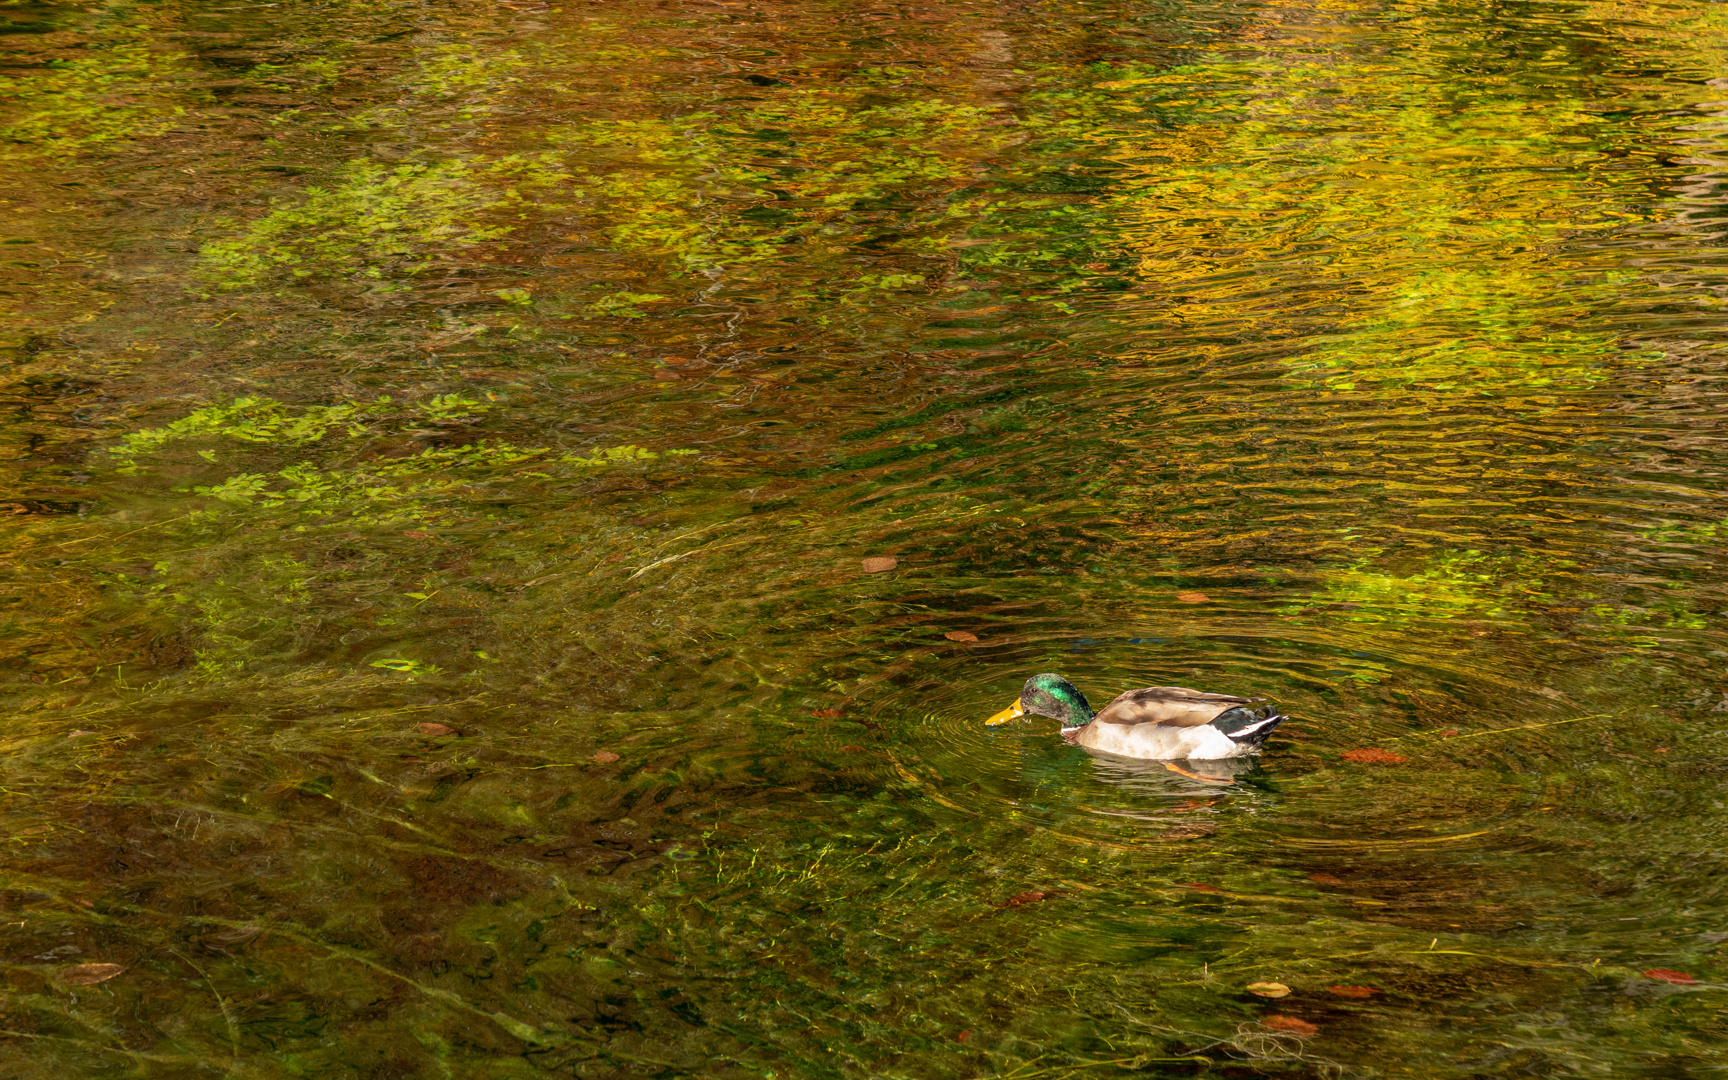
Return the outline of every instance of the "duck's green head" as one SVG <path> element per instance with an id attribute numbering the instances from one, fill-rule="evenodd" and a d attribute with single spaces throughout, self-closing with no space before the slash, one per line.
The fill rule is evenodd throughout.
<path id="1" fill-rule="evenodd" d="M 1058 720 L 1066 728 L 1078 727 L 1090 722 L 1094 713 L 1083 693 L 1067 679 L 1057 674 L 1048 673 L 1033 676 L 1025 683 L 1018 699 L 1007 708 L 985 722 L 992 727 L 1024 714 L 1035 714 Z"/>

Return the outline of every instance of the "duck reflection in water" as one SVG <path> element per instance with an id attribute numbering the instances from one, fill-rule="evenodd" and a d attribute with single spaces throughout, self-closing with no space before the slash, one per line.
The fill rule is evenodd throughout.
<path id="1" fill-rule="evenodd" d="M 1223 787 L 1257 770 L 1259 764 L 1254 758 L 1192 759 L 1179 763 L 1124 757 L 1090 749 L 1089 753 L 1094 779 L 1142 794 L 1171 795 L 1173 787 L 1181 788 L 1183 794 L 1192 793 L 1192 785 L 1182 784 L 1178 777 L 1212 786 Z"/>

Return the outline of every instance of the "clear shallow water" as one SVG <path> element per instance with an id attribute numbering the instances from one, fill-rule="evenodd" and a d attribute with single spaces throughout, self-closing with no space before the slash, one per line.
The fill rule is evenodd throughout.
<path id="1" fill-rule="evenodd" d="M 8 7 L 6 90 L 9 578 L 5 588 L 4 1070 L 18 1076 L 1633 1076 L 1710 1076 L 1723 1067 L 1718 864 L 1724 682 L 1717 218 L 1723 26 L 1711 6 L 1356 7 L 1087 5 L 885 7 L 682 4 Z M 1158 682 L 1267 693 L 1296 717 L 1245 771 L 1093 760 L 1039 723 L 987 731 L 980 722 L 1036 671 L 1061 670 L 1095 697 Z M 126 970 L 80 987 L 78 964 Z"/>

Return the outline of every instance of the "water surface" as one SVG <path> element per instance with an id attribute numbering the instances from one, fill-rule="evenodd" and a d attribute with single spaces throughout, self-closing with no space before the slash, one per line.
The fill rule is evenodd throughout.
<path id="1" fill-rule="evenodd" d="M 0 5 L 6 378 L 0 454 L 9 541 L 4 583 L 0 1071 L 21 1077 L 426 1077 L 1717 1076 L 1728 1063 L 1719 953 L 1728 931 L 1718 839 L 1728 700 L 1720 153 L 1728 24 L 1716 5 L 1147 3 L 331 2 L 199 4 Z M 981 727 L 1037 671 L 1062 671 L 1094 697 L 1167 682 L 1270 695 L 1294 716 L 1255 763 L 1189 769 L 1089 757 L 1041 722 Z"/>

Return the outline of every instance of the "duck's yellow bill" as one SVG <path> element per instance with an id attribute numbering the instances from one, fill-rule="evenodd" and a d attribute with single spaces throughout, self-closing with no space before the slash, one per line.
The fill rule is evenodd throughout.
<path id="1" fill-rule="evenodd" d="M 985 722 L 986 726 L 999 726 L 1025 714 L 1025 710 L 1020 700 L 1016 698 L 1008 707 L 988 718 Z"/>

